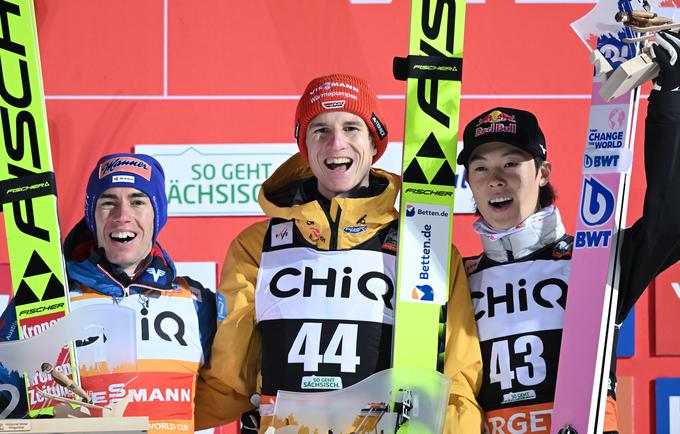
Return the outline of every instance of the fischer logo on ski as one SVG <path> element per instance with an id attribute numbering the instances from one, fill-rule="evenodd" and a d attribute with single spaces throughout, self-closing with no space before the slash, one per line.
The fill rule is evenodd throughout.
<path id="1" fill-rule="evenodd" d="M 10 266 L 20 339 L 24 339 L 42 332 L 68 311 L 68 304 L 65 285 L 66 280 L 61 249 L 61 240 L 57 214 L 55 181 L 53 173 L 38 49 L 36 25 L 32 1 L 3 1 L 0 10 L 0 24 L 2 32 L 0 51 L 2 62 L 0 73 L 0 116 L 2 123 L 1 133 L 4 144 L 0 161 L 0 198 L 2 202 L 10 261 Z M 44 398 L 35 392 L 36 388 L 53 387 L 54 380 L 37 376 L 28 376 L 26 380 L 29 409 L 32 416 L 49 409 Z M 72 352 L 67 346 L 61 355 L 54 355 L 59 360 L 45 361 L 62 367 L 77 377 L 76 369 L 71 369 Z"/>
<path id="2" fill-rule="evenodd" d="M 398 283 L 393 358 L 394 368 L 405 366 L 437 369 L 443 360 L 438 353 L 444 327 L 440 327 L 441 307 L 448 299 L 453 209 L 453 195 L 455 187 L 455 166 L 462 67 L 463 32 L 466 2 L 451 0 L 412 1 L 409 55 L 404 58 L 395 58 L 393 67 L 395 78 L 407 81 L 407 95 L 402 173 L 402 188 L 398 264 Z"/>

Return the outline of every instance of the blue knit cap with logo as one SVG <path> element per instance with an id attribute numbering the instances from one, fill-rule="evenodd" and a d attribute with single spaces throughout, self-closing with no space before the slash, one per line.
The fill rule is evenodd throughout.
<path id="1" fill-rule="evenodd" d="M 150 199 L 154 212 L 154 228 L 153 241 L 155 242 L 160 231 L 167 221 L 167 198 L 165 192 L 165 178 L 163 169 L 159 162 L 149 155 L 124 153 L 105 155 L 98 162 L 90 176 L 86 189 L 85 208 L 85 217 L 87 226 L 96 238 L 95 210 L 97 201 L 100 195 L 108 189 L 118 187 L 132 187 L 146 194 Z"/>

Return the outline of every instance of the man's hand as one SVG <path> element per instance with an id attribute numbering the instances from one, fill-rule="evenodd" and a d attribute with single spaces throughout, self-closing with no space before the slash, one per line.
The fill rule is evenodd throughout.
<path id="1" fill-rule="evenodd" d="M 680 61 L 679 57 L 680 51 L 680 34 L 668 31 L 662 31 L 655 34 L 655 41 L 657 42 L 650 47 L 650 56 L 660 65 L 660 72 L 658 77 L 654 82 L 654 90 L 661 91 L 677 91 L 680 84 Z"/>

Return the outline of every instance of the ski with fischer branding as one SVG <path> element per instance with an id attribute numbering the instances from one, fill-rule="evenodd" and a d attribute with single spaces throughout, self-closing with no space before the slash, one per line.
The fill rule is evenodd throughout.
<path id="1" fill-rule="evenodd" d="M 614 69 L 639 53 L 639 47 L 622 39 L 634 37 L 633 31 L 615 20 L 616 13 L 643 9 L 643 4 L 637 0 L 600 0 L 590 12 L 572 24 L 573 29 L 592 51 L 591 59 L 607 62 L 611 67 L 599 65 L 593 77 L 588 129 L 583 161 L 583 174 L 579 210 L 577 217 L 560 354 L 551 432 L 557 432 L 599 433 L 603 431 L 607 388 L 612 351 L 620 270 L 616 266 L 622 240 L 621 231 L 625 225 L 639 95 L 639 89 L 635 88 L 609 100 L 602 97 L 602 89 L 606 85 L 607 75 L 597 71 Z M 591 47 L 588 43 L 596 39 L 597 47 Z"/>
<path id="2" fill-rule="evenodd" d="M 43 331 L 68 312 L 67 286 L 57 211 L 56 188 L 52 162 L 38 45 L 36 22 L 33 0 L 3 0 L 0 9 L 0 23 L 2 34 L 0 41 L 0 114 L 3 143 L 0 164 L 0 187 L 17 321 L 19 339 L 25 339 Z M 50 402 L 37 392 L 38 389 L 72 398 L 72 393 L 57 385 L 52 377 L 41 373 L 26 373 L 25 382 L 28 405 L 30 416 L 51 412 Z M 44 360 L 73 380 L 77 380 L 73 352 L 68 345 L 52 360 Z M 9 406 L 16 406 L 19 402 L 13 390 Z M 0 409 L 0 414 L 8 415 L 13 408 Z"/>
<path id="3" fill-rule="evenodd" d="M 407 87 L 399 228 L 399 245 L 397 261 L 397 284 L 393 352 L 393 368 L 419 368 L 442 371 L 446 318 L 443 306 L 447 303 L 450 284 L 450 261 L 452 250 L 453 205 L 462 71 L 462 60 L 465 12 L 465 1 L 413 1 L 411 5 L 409 55 L 405 58 L 394 58 L 394 78 L 407 81 Z"/>

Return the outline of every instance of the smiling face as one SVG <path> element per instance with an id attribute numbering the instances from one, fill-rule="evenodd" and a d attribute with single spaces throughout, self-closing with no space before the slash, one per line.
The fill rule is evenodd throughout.
<path id="1" fill-rule="evenodd" d="M 550 162 L 543 162 L 537 172 L 533 157 L 529 154 L 512 145 L 500 142 L 491 142 L 480 146 L 474 150 L 470 157 L 466 176 L 474 197 L 478 210 L 489 225 L 498 230 L 504 230 L 516 226 L 533 214 L 539 209 L 539 189 L 548 183 L 551 170 Z"/>
<path id="2" fill-rule="evenodd" d="M 349 112 L 332 111 L 316 115 L 308 125 L 305 139 L 307 148 L 308 160 L 311 169 L 318 181 L 318 190 L 325 198 L 345 197 L 349 191 L 358 186 L 368 186 L 369 173 L 376 150 L 368 128 L 362 118 Z"/>
<path id="3" fill-rule="evenodd" d="M 136 272 L 139 265 L 144 261 L 151 251 L 153 241 L 154 221 L 154 211 L 149 197 L 137 189 L 129 187 L 116 187 L 107 190 L 99 196 L 94 213 L 98 246 L 104 248 L 106 257 L 108 261 L 121 267 L 128 275 L 132 275 Z"/>

